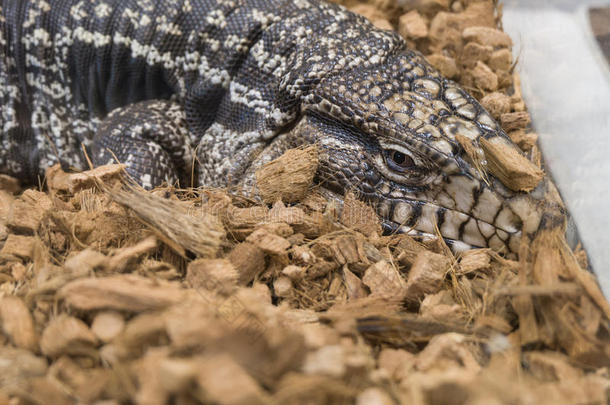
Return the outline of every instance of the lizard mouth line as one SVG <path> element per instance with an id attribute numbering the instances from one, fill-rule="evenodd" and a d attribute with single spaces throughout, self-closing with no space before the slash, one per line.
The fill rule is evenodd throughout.
<path id="1" fill-rule="evenodd" d="M 487 240 L 499 232 L 506 234 L 506 237 L 500 239 L 503 243 L 507 243 L 511 237 L 519 235 L 520 229 L 508 229 L 486 221 L 476 217 L 471 214 L 458 210 L 441 206 L 433 202 L 409 198 L 402 199 L 392 198 L 383 198 L 382 200 L 389 202 L 390 209 L 386 213 L 379 212 L 379 209 L 376 210 L 379 217 L 385 230 L 392 232 L 414 232 L 425 233 L 431 236 L 436 236 L 430 230 L 422 227 L 420 223 L 424 214 L 420 212 L 416 218 L 408 217 L 403 222 L 397 222 L 393 220 L 394 212 L 398 208 L 397 204 L 404 203 L 411 207 L 415 205 L 426 206 L 435 213 L 444 210 L 445 214 L 452 213 L 461 217 L 459 223 L 455 222 L 454 226 L 459 229 L 461 225 L 472 221 L 476 224 L 479 236 Z M 330 182 L 320 184 L 320 189 L 326 197 L 334 200 L 342 205 L 345 188 Z M 434 218 L 430 218 L 429 222 L 438 227 L 441 235 L 445 239 L 463 243 L 473 247 L 488 247 L 488 244 L 483 245 L 464 242 L 460 239 L 451 236 L 443 235 L 441 228 L 444 223 L 440 223 L 438 216 L 434 213 Z M 484 233 L 481 229 L 482 225 L 493 229 L 493 233 L 488 237 L 483 237 Z M 375 202 L 376 198 L 369 198 L 369 202 Z M 466 234 L 460 232 L 462 236 Z"/>
<path id="2" fill-rule="evenodd" d="M 389 221 L 382 221 L 382 226 L 385 232 L 389 234 L 396 233 L 403 233 L 407 235 L 426 240 L 436 240 L 439 236 L 442 237 L 446 244 L 450 247 L 458 248 L 458 250 L 464 250 L 473 249 L 486 248 L 489 246 L 480 246 L 476 244 L 470 244 L 460 240 L 422 231 L 415 228 L 411 228 L 405 232 L 401 231 L 401 229 L 408 228 Z"/>

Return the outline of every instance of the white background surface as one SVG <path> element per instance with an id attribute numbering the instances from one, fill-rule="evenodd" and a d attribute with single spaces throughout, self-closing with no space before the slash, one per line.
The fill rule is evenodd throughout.
<path id="1" fill-rule="evenodd" d="M 589 24 L 588 8 L 592 6 L 610 6 L 610 1 L 564 0 L 504 0 L 504 28 L 514 41 L 513 55 L 520 57 L 517 67 L 522 79 L 522 91 L 529 110 L 532 115 L 534 127 L 540 136 L 540 142 L 544 157 L 575 221 L 582 241 L 589 255 L 590 262 L 600 281 L 606 297 L 610 297 L 610 69 L 597 45 Z"/>

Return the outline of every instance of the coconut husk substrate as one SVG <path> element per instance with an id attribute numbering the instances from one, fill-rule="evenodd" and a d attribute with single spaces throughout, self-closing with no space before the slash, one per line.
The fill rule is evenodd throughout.
<path id="1" fill-rule="evenodd" d="M 55 168 L 49 170 L 44 189 L 21 189 L 15 179 L 0 177 L 0 404 L 223 404 L 412 404 L 416 405 L 507 404 L 607 404 L 610 397 L 610 307 L 589 270 L 583 250 L 570 251 L 560 231 L 547 231 L 523 246 L 519 260 L 510 260 L 486 248 L 454 255 L 441 240 L 422 243 L 402 234 L 384 235 L 373 209 L 347 193 L 343 207 L 325 199 L 312 183 L 317 163 L 315 146 L 290 151 L 256 173 L 264 202 L 256 202 L 225 190 L 161 188 L 148 193 L 125 182 L 121 166 L 107 166 L 72 175 Z M 459 0 L 376 0 L 366 3 L 350 1 L 345 5 L 367 16 L 379 27 L 396 30 L 448 77 L 458 81 L 480 100 L 529 158 L 504 154 L 499 145 L 485 145 L 486 155 L 493 156 L 493 174 L 515 180 L 514 189 L 527 189 L 542 176 L 541 159 L 513 66 L 510 38 L 501 30 L 501 8 L 491 1 Z"/>

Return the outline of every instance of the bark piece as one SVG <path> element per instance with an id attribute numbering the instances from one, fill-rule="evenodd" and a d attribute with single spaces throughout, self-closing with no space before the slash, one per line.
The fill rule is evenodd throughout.
<path id="1" fill-rule="evenodd" d="M 523 191 L 528 192 L 534 189 L 540 182 L 544 176 L 544 172 L 525 157 L 513 146 L 509 144 L 501 138 L 492 138 L 490 141 L 481 137 L 480 144 L 485 154 L 488 164 L 488 170 L 506 186 L 514 191 Z"/>
<path id="2" fill-rule="evenodd" d="M 358 201 L 352 192 L 346 194 L 340 220 L 343 225 L 358 231 L 368 236 L 374 233 L 381 233 L 381 226 L 379 222 L 379 218 L 373 207 L 359 200 Z"/>
<path id="3" fill-rule="evenodd" d="M 446 274 L 450 267 L 451 263 L 449 259 L 445 256 L 427 251 L 422 251 L 417 256 L 409 272 L 407 283 L 407 292 L 406 296 L 408 300 L 417 302 L 422 299 L 424 295 L 438 292 L 441 287 Z"/>
<path id="4" fill-rule="evenodd" d="M 455 59 L 449 56 L 444 55 L 440 54 L 431 54 L 426 57 L 433 66 L 440 71 L 443 76 L 450 79 L 454 79 L 458 76 L 459 72 Z"/>
<path id="5" fill-rule="evenodd" d="M 346 355 L 344 347 L 341 345 L 331 345 L 327 346 L 324 346 L 317 350 L 308 354 L 303 367 L 303 371 L 307 374 L 321 374 L 326 376 L 340 378 L 346 373 Z"/>
<path id="6" fill-rule="evenodd" d="M 5 256 L 13 256 L 19 258 L 23 260 L 31 260 L 33 254 L 36 241 L 33 236 L 25 236 L 21 235 L 9 234 L 4 244 L 4 245 L 0 251 L 0 255 Z"/>
<path id="7" fill-rule="evenodd" d="M 310 146 L 303 149 L 292 149 L 287 151 L 280 157 L 268 163 L 256 171 L 256 181 L 262 197 L 265 202 L 269 203 L 273 203 L 279 200 L 288 203 L 299 201 L 304 198 L 312 182 L 318 166 L 318 152 L 316 146 Z"/>
<path id="8" fill-rule="evenodd" d="M 125 321 L 123 317 L 120 313 L 113 311 L 105 311 L 97 314 L 93 320 L 91 327 L 91 331 L 103 342 L 107 343 L 115 339 L 125 328 Z"/>
<path id="9" fill-rule="evenodd" d="M 108 263 L 108 257 L 101 253 L 92 249 L 88 248 L 66 259 L 64 267 L 69 273 L 76 274 L 86 274 L 91 272 L 97 268 L 105 268 Z"/>
<path id="10" fill-rule="evenodd" d="M 6 296 L 0 299 L 0 319 L 3 331 L 10 339 L 14 346 L 32 351 L 36 351 L 38 347 L 38 339 L 35 331 L 33 318 L 27 307 L 21 298 L 14 296 Z"/>
<path id="11" fill-rule="evenodd" d="M 198 290 L 203 289 L 210 291 L 217 292 L 224 295 L 230 294 L 237 286 L 238 274 L 230 260 L 226 259 L 200 259 L 190 262 L 187 268 L 186 280 L 190 287 Z"/>
<path id="12" fill-rule="evenodd" d="M 477 61 L 474 68 L 469 72 L 472 76 L 475 87 L 485 90 L 490 91 L 495 91 L 498 87 L 498 76 L 483 62 Z"/>
<path id="13" fill-rule="evenodd" d="M 92 188 L 100 183 L 104 183 L 109 186 L 120 183 L 124 177 L 125 165 L 117 164 L 104 165 L 96 168 L 78 173 L 67 173 L 62 170 L 60 165 L 57 164 L 47 169 L 46 174 L 47 185 L 52 192 L 63 192 L 72 194 L 84 189 Z"/>
<path id="14" fill-rule="evenodd" d="M 378 364 L 379 368 L 385 370 L 392 379 L 399 381 L 406 377 L 411 373 L 414 366 L 416 357 L 414 354 L 402 349 L 385 348 L 379 353 Z"/>
<path id="15" fill-rule="evenodd" d="M 265 255 L 262 249 L 255 245 L 249 242 L 244 242 L 237 244 L 229 254 L 227 258 L 233 265 L 238 274 L 238 285 L 246 285 L 253 281 L 255 278 L 265 270 Z"/>
<path id="16" fill-rule="evenodd" d="M 530 151 L 536 143 L 538 139 L 538 134 L 533 132 L 529 132 L 524 129 L 519 129 L 511 131 L 508 135 L 514 143 L 518 145 L 522 150 L 526 151 Z"/>
<path id="17" fill-rule="evenodd" d="M 474 42 L 470 42 L 465 45 L 463 50 L 461 56 L 460 60 L 463 65 L 467 67 L 474 67 L 478 61 L 487 62 L 491 56 L 494 49 L 490 46 L 481 45 Z"/>
<path id="18" fill-rule="evenodd" d="M 142 277 L 134 275 L 121 275 L 101 278 L 87 278 L 75 280 L 62 287 L 58 293 L 59 298 L 63 298 L 69 306 L 86 311 L 104 309 L 110 309 L 135 312 L 164 308 L 180 301 L 184 298 L 185 292 L 176 283 L 164 282 L 158 282 Z"/>
<path id="19" fill-rule="evenodd" d="M 291 293 L 293 286 L 289 277 L 282 276 L 278 278 L 273 282 L 273 288 L 277 296 L 282 297 L 288 297 Z"/>
<path id="20" fill-rule="evenodd" d="M 31 378 L 45 375 L 48 368 L 47 360 L 42 357 L 37 357 L 28 350 L 14 348 L 7 346 L 0 346 L 0 388 L 7 387 L 13 387 L 18 382 Z"/>
<path id="21" fill-rule="evenodd" d="M 285 267 L 282 271 L 282 274 L 287 277 L 291 280 L 294 281 L 298 281 L 302 280 L 305 276 L 307 270 L 303 267 L 298 266 L 294 265 L 290 265 Z"/>
<path id="22" fill-rule="evenodd" d="M 481 367 L 472 351 L 473 346 L 469 346 L 467 338 L 463 335 L 455 333 L 448 333 L 434 336 L 428 344 L 425 349 L 418 354 L 415 364 L 416 368 L 421 371 L 427 371 L 437 369 L 441 370 L 455 367 L 464 368 L 464 372 L 475 374 L 480 371 Z"/>
<path id="23" fill-rule="evenodd" d="M 372 387 L 366 389 L 356 397 L 356 405 L 394 405 L 395 403 L 391 396 L 387 393 L 381 389 L 376 387 Z"/>
<path id="24" fill-rule="evenodd" d="M 506 113 L 502 114 L 500 118 L 501 124 L 503 129 L 507 132 L 525 128 L 531 123 L 531 118 L 529 112 L 522 111 L 518 112 Z"/>
<path id="25" fill-rule="evenodd" d="M 84 322 L 76 318 L 65 315 L 60 315 L 49 323 L 43 332 L 41 337 L 40 346 L 43 354 L 52 357 L 57 357 L 64 354 L 81 355 L 91 354 L 98 342 L 96 337 Z"/>
<path id="26" fill-rule="evenodd" d="M 363 283 L 369 287 L 373 296 L 377 296 L 389 298 L 402 299 L 405 295 L 407 291 L 407 284 L 402 277 L 396 268 L 388 262 L 381 260 L 368 268 L 365 273 L 362 279 Z"/>
<path id="27" fill-rule="evenodd" d="M 510 49 L 500 49 L 495 51 L 494 51 L 487 62 L 490 68 L 497 72 L 502 71 L 508 72 L 510 70 L 512 63 L 512 55 Z"/>
<path id="28" fill-rule="evenodd" d="M 201 393 L 204 402 L 213 402 L 222 405 L 248 405 L 267 404 L 270 400 L 267 395 L 258 384 L 233 358 L 226 354 L 217 354 L 204 357 L 201 362 L 201 366 L 196 379 L 198 389 Z"/>
<path id="29" fill-rule="evenodd" d="M 247 237 L 246 241 L 249 242 L 258 247 L 265 252 L 271 254 L 280 255 L 285 253 L 291 245 L 289 241 L 282 237 L 270 232 L 264 228 L 260 228 Z"/>
<path id="30" fill-rule="evenodd" d="M 398 31 L 403 38 L 418 39 L 423 38 L 428 36 L 428 28 L 425 19 L 415 10 L 413 10 L 400 16 L 398 24 Z"/>
<path id="31" fill-rule="evenodd" d="M 486 46 L 509 48 L 512 46 L 512 41 L 508 35 L 500 30 L 488 27 L 476 26 L 465 28 L 462 32 L 462 37 L 467 41 L 473 41 Z"/>
<path id="32" fill-rule="evenodd" d="M 0 191 L 4 191 L 11 194 L 16 194 L 21 191 L 21 187 L 19 183 L 19 180 L 13 177 L 4 174 L 0 174 Z"/>
<path id="33" fill-rule="evenodd" d="M 45 213 L 52 208 L 53 204 L 48 194 L 31 189 L 27 189 L 19 198 L 14 201 L 11 214 L 8 219 L 7 224 L 9 228 L 17 233 L 28 234 L 34 234 L 38 229 Z"/>
<path id="34" fill-rule="evenodd" d="M 511 103 L 510 97 L 502 93 L 498 92 L 495 92 L 488 94 L 481 99 L 481 104 L 495 119 L 499 120 L 502 115 L 510 111 Z"/>
<path id="35" fill-rule="evenodd" d="M 123 272 L 128 270 L 133 267 L 142 256 L 154 250 L 158 245 L 157 239 L 153 236 L 147 238 L 140 241 L 132 246 L 124 247 L 117 250 L 114 255 L 109 258 L 108 263 L 109 269 L 114 272 Z"/>
<path id="36" fill-rule="evenodd" d="M 542 381 L 574 381 L 583 376 L 583 371 L 574 367 L 569 364 L 569 358 L 558 352 L 547 351 L 543 352 L 529 352 L 524 355 L 525 361 L 527 362 L 529 371 Z"/>
<path id="37" fill-rule="evenodd" d="M 488 250 L 484 249 L 474 249 L 462 253 L 460 261 L 460 274 L 465 274 L 486 269 L 490 266 L 491 262 L 491 258 Z"/>

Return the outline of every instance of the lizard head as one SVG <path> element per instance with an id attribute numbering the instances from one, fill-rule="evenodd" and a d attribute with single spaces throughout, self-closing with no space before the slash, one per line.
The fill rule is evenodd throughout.
<path id="1" fill-rule="evenodd" d="M 487 160 L 480 143 L 490 141 L 523 156 L 517 147 L 478 102 L 453 82 L 443 78 L 417 53 L 405 50 L 387 58 L 384 63 L 327 77 L 321 81 L 303 106 L 304 117 L 295 129 L 301 138 L 315 140 L 320 150 L 319 182 L 325 192 L 339 199 L 348 191 L 353 191 L 375 207 L 387 230 L 432 238 L 439 233 L 455 251 L 476 247 L 489 247 L 508 254 L 517 252 L 523 234 L 533 234 L 546 223 L 563 221 L 564 211 L 552 183 L 545 178 L 534 184 L 529 192 L 513 190 L 486 170 Z M 471 146 L 467 152 L 464 140 Z"/>

